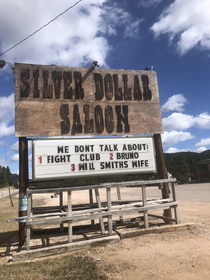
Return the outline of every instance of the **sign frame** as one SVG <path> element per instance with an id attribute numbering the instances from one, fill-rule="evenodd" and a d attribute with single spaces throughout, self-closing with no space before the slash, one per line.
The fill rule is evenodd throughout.
<path id="1" fill-rule="evenodd" d="M 154 136 L 143 136 L 141 137 L 102 137 L 88 138 L 60 138 L 38 139 L 32 139 L 32 181 L 47 181 L 65 179 L 69 179 L 78 177 L 103 176 L 111 176 L 123 174 L 140 174 L 157 173 L 157 168 L 154 141 Z M 59 169 L 62 165 L 62 171 L 63 173 L 65 168 L 71 168 L 74 164 L 74 172 L 67 171 L 67 174 L 59 174 Z M 47 149 L 47 143 L 52 143 L 53 149 L 50 156 L 46 149 L 50 150 L 48 145 Z M 85 146 L 91 146 L 87 152 L 83 146 L 81 146 L 86 142 Z M 40 153 L 39 149 L 43 149 L 45 152 L 44 156 Z M 38 171 L 46 175 L 38 175 Z M 52 167 L 47 168 L 47 164 Z M 146 165 L 151 165 L 147 169 Z M 45 172 L 41 169 L 45 167 Z M 150 145 L 149 149 L 146 145 Z M 54 175 L 56 171 L 58 175 Z M 65 161 L 65 164 L 60 160 Z M 69 151 L 73 152 L 71 155 Z M 41 167 L 44 162 L 45 165 Z M 145 142 L 147 144 L 141 144 Z M 83 147 L 84 150 L 80 149 Z"/>

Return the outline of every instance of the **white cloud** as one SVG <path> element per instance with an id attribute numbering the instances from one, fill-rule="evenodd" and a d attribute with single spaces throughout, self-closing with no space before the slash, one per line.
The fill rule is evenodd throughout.
<path id="1" fill-rule="evenodd" d="M 45 64 L 53 63 L 74 66 L 79 66 L 89 61 L 98 60 L 101 65 L 106 65 L 105 59 L 110 49 L 106 39 L 97 34 L 102 28 L 102 5 L 107 0 L 86 0 L 76 6 L 30 38 L 26 41 L 9 52 L 5 54 L 4 59 L 10 61 L 18 61 L 30 63 Z M 30 34 L 51 20 L 70 6 L 76 1 L 70 1 L 60 0 L 59 3 L 55 0 L 38 0 L 34 3 L 28 1 L 24 2 L 20 1 L 6 0 L 1 4 L 0 19 L 0 32 L 1 50 L 4 51 Z"/>
<path id="2" fill-rule="evenodd" d="M 197 147 L 207 146 L 210 145 L 210 138 L 205 138 L 207 139 L 200 139 L 202 140 L 194 145 Z"/>
<path id="3" fill-rule="evenodd" d="M 201 147 L 195 150 L 197 151 L 195 152 L 200 153 L 207 150 L 207 148 L 205 147 Z"/>
<path id="4" fill-rule="evenodd" d="M 195 125 L 195 121 L 193 116 L 186 115 L 178 113 L 172 113 L 169 117 L 165 118 L 162 119 L 164 130 L 185 130 Z"/>
<path id="5" fill-rule="evenodd" d="M 3 122 L 7 124 L 14 119 L 15 115 L 15 108 L 14 97 L 14 93 L 13 93 L 7 97 L 6 96 L 0 97 L 0 118 L 1 122 Z"/>
<path id="6" fill-rule="evenodd" d="M 126 26 L 124 37 L 137 38 L 139 38 L 139 26 L 141 22 L 142 24 L 143 19 L 139 19 L 135 21 L 136 22 L 130 23 L 130 24 Z"/>
<path id="7" fill-rule="evenodd" d="M 10 150 L 17 152 L 19 151 L 19 141 L 18 141 L 10 147 Z"/>
<path id="8" fill-rule="evenodd" d="M 7 166 L 7 164 L 6 159 L 0 156 L 0 166 Z"/>
<path id="9" fill-rule="evenodd" d="M 180 149 L 182 150 L 172 147 L 171 147 L 165 152 L 168 153 L 172 153 L 185 152 L 189 150 L 184 149 Z"/>
<path id="10" fill-rule="evenodd" d="M 14 121 L 15 113 L 15 106 L 14 99 L 14 95 L 13 93 L 7 97 L 5 96 L 0 97 L 0 123 L 1 121 L 0 128 L 0 137 L 10 135 L 14 133 L 15 132 L 15 128 L 14 125 L 10 126 L 8 125 L 13 119 Z"/>
<path id="11" fill-rule="evenodd" d="M 87 0 L 80 3 L 27 40 L 4 55 L 5 61 L 42 64 L 52 64 L 68 66 L 83 66 L 90 63 L 94 60 L 97 60 L 101 66 L 107 66 L 106 60 L 112 48 L 109 44 L 107 39 L 107 35 L 116 35 L 118 31 L 117 28 L 124 25 L 132 24 L 132 17 L 128 12 L 108 0 Z M 35 2 L 27 1 L 23 3 L 21 0 L 15 1 L 11 0 L 1 2 L 0 17 L 0 48 L 2 52 L 6 50 L 54 18 L 60 13 L 67 9 L 71 5 L 75 3 L 74 1 L 56 0 L 36 0 Z M 137 25 L 138 21 L 134 23 L 133 33 L 138 29 Z"/>
<path id="12" fill-rule="evenodd" d="M 16 154 L 11 157 L 11 161 L 15 162 L 19 161 L 19 154 Z M 28 157 L 29 164 L 31 165 L 32 159 L 32 155 L 31 153 Z"/>
<path id="13" fill-rule="evenodd" d="M 28 157 L 29 164 L 32 165 L 32 155 L 31 153 Z"/>
<path id="14" fill-rule="evenodd" d="M 189 128 L 194 126 L 203 129 L 210 129 L 210 115 L 206 112 L 204 112 L 197 116 L 196 117 L 189 115 L 181 113 L 182 112 L 184 111 L 184 106 L 187 102 L 187 100 L 182 94 L 178 94 L 170 97 L 167 101 L 162 107 L 163 109 L 175 111 L 179 111 L 180 113 L 173 113 L 167 117 L 162 119 L 163 123 L 164 130 L 184 130 L 189 129 Z"/>
<path id="15" fill-rule="evenodd" d="M 177 131 L 173 130 L 169 132 L 164 132 L 164 134 L 162 136 L 162 142 L 164 147 L 171 146 L 175 145 L 176 143 L 181 142 L 194 138 L 196 136 L 191 135 L 191 133 L 189 132 Z"/>
<path id="16" fill-rule="evenodd" d="M 3 140 L 1 141 L 0 142 L 0 146 L 3 146 L 5 143 L 5 141 Z"/>
<path id="17" fill-rule="evenodd" d="M 0 126 L 0 137 L 10 135 L 15 133 L 15 127 L 14 125 L 10 126 L 6 126 L 8 125 L 4 123 L 1 123 Z"/>
<path id="18" fill-rule="evenodd" d="M 16 154 L 11 157 L 11 161 L 15 162 L 19 161 L 19 154 Z"/>
<path id="19" fill-rule="evenodd" d="M 205 113 L 201 113 L 198 117 L 200 118 L 195 118 L 195 122 L 196 126 L 202 129 L 210 129 L 210 116 L 207 112 L 203 112 Z"/>
<path id="20" fill-rule="evenodd" d="M 169 42 L 171 43 L 178 39 L 176 42 L 177 48 L 181 56 L 190 50 L 195 47 L 203 49 L 210 49 L 210 31 L 209 27 L 210 23 L 210 0 L 176 0 L 171 4 L 163 11 L 158 20 L 151 28 L 154 33 L 156 37 L 162 34 L 166 34 L 169 35 Z"/>
<path id="21" fill-rule="evenodd" d="M 183 107 L 187 102 L 187 99 L 182 95 L 184 94 L 176 94 L 178 95 L 174 95 L 170 97 L 167 101 L 162 107 L 163 109 L 167 109 L 169 110 L 182 112 L 184 110 Z"/>
<path id="22" fill-rule="evenodd" d="M 117 5 L 113 5 L 116 7 L 104 7 L 102 12 L 102 16 L 104 23 L 101 27 L 99 31 L 105 34 L 108 33 L 108 35 L 116 35 L 117 33 L 116 27 L 126 24 L 131 21 L 131 17 L 130 14 L 121 8 L 120 9 Z"/>
<path id="23" fill-rule="evenodd" d="M 139 2 L 139 6 L 141 6 L 145 8 L 148 8 L 154 5 L 155 6 L 161 2 L 163 0 L 140 0 Z"/>

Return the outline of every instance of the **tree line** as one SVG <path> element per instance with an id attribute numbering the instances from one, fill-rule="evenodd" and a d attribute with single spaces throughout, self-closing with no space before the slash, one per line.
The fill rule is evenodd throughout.
<path id="1" fill-rule="evenodd" d="M 200 160 L 205 160 L 210 159 L 210 150 L 208 150 L 201 153 L 189 152 L 183 152 L 170 154 L 166 153 L 164 155 L 167 171 L 171 173 L 173 177 L 177 179 L 178 183 L 183 184 L 183 183 L 187 183 L 191 181 L 201 181 L 210 180 L 210 174 L 208 170 L 208 166 L 206 165 L 199 165 Z"/>
<path id="2" fill-rule="evenodd" d="M 0 166 L 0 188 L 3 188 L 7 186 L 13 186 L 14 184 L 14 182 L 11 176 L 10 168 L 7 166 L 8 167 Z"/>

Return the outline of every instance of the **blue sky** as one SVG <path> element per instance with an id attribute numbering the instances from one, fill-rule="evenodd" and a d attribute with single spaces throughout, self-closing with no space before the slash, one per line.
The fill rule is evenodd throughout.
<path id="1" fill-rule="evenodd" d="M 78 67 L 90 67 L 93 60 L 97 60 L 101 68 L 143 70 L 152 66 L 157 73 L 164 131 L 162 138 L 165 152 L 193 151 L 198 153 L 210 148 L 210 111 L 209 107 L 210 91 L 210 73 L 209 69 L 210 55 L 210 0 L 120 0 L 116 1 L 100 0 L 83 0 L 70 10 L 24 42 L 6 53 L 0 57 L 8 63 L 0 72 L 0 165 L 9 166 L 12 172 L 18 173 L 18 138 L 15 138 L 14 74 L 9 63 L 14 64 L 15 62 Z M 12 0 L 2 0 L 0 12 L 0 53 L 4 52 L 38 29 L 77 2 L 76 0 L 38 0 L 34 1 Z M 31 162 L 31 152 L 29 148 L 29 159 Z"/>

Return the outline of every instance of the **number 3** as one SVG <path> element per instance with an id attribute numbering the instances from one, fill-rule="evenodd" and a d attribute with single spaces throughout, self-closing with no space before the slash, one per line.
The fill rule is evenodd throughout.
<path id="1" fill-rule="evenodd" d="M 71 164 L 71 171 L 75 171 L 75 164 Z"/>

